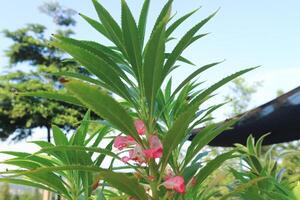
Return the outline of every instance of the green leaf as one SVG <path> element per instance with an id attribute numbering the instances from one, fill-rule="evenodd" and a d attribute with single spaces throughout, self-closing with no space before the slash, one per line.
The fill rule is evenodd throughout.
<path id="1" fill-rule="evenodd" d="M 102 140 L 104 136 L 110 132 L 111 130 L 109 126 L 105 126 L 103 127 L 102 127 L 98 130 L 92 134 L 90 136 L 86 141 L 85 139 L 85 144 L 83 145 L 87 146 L 92 140 L 94 141 L 92 147 L 97 147 Z M 93 138 L 97 137 L 96 138 L 96 139 Z"/>
<path id="2" fill-rule="evenodd" d="M 85 105 L 90 109 L 100 116 L 108 121 L 116 127 L 125 134 L 133 137 L 137 142 L 141 143 L 141 140 L 137 133 L 135 129 L 133 120 L 130 116 L 121 105 L 110 96 L 97 88 L 88 84 L 78 81 L 74 80 L 69 82 L 65 84 L 66 88 L 72 93 Z"/>
<path id="3" fill-rule="evenodd" d="M 196 178 L 197 186 L 193 189 L 197 190 L 198 188 L 196 187 L 199 187 L 203 181 L 217 169 L 222 165 L 225 161 L 234 157 L 233 154 L 235 151 L 236 150 L 233 150 L 226 153 L 224 153 L 218 156 L 212 160 L 210 161 L 202 168 L 200 170 L 195 177 Z"/>
<path id="4" fill-rule="evenodd" d="M 165 4 L 158 17 L 155 23 L 152 33 L 160 26 L 160 23 L 166 19 L 168 20 L 170 16 L 172 4 L 173 2 L 173 0 L 168 0 L 166 4 Z"/>
<path id="5" fill-rule="evenodd" d="M 125 46 L 126 51 L 128 54 L 129 61 L 138 80 L 141 82 L 140 76 L 142 63 L 142 52 L 140 43 L 139 32 L 137 26 L 130 10 L 125 0 L 121 0 L 122 10 L 122 27 L 123 35 Z"/>
<path id="6" fill-rule="evenodd" d="M 146 29 L 146 25 L 149 9 L 150 4 L 150 0 L 145 0 L 140 14 L 138 25 L 139 34 L 140 42 L 141 47 L 139 48 L 143 49 L 145 34 Z"/>
<path id="7" fill-rule="evenodd" d="M 99 18 L 100 19 L 108 34 L 111 39 L 115 44 L 121 50 L 124 55 L 124 56 L 128 58 L 128 55 L 125 49 L 124 44 L 123 36 L 122 31 L 119 25 L 118 24 L 110 14 L 97 0 L 93 0 L 93 3 Z"/>
<path id="8" fill-rule="evenodd" d="M 150 108 L 150 112 L 152 112 L 154 108 L 154 100 L 156 96 L 161 84 L 160 84 L 163 62 L 164 62 L 165 40 L 165 31 L 166 19 L 163 20 L 159 26 L 152 34 L 149 40 L 145 49 L 144 63 L 142 71 L 143 78 L 144 84 L 145 95 L 148 102 Z"/>
<path id="9" fill-rule="evenodd" d="M 256 170 L 257 173 L 261 173 L 263 169 L 263 168 L 258 158 L 253 155 L 248 155 L 249 161 L 250 163 L 249 164 L 253 166 L 251 168 Z"/>
<path id="10" fill-rule="evenodd" d="M 170 38 L 169 37 L 176 29 L 177 28 L 187 19 L 192 15 L 199 10 L 199 8 L 183 16 L 177 20 L 171 25 L 169 27 L 166 32 L 166 38 Z"/>
<path id="11" fill-rule="evenodd" d="M 186 58 L 182 56 L 181 55 L 178 59 L 178 61 L 180 61 L 187 64 L 195 66 L 195 64 L 191 62 L 191 61 Z M 170 57 L 170 53 L 165 53 L 165 59 L 168 59 Z"/>
<path id="12" fill-rule="evenodd" d="M 197 153 L 196 151 L 195 153 L 195 148 L 200 144 L 198 144 L 201 139 L 205 146 L 206 145 L 207 145 L 206 141 L 203 139 L 202 138 L 206 135 L 210 135 L 211 131 L 215 129 L 217 125 L 218 124 L 211 124 L 206 127 L 205 127 L 198 133 L 193 137 L 192 141 L 187 150 L 186 157 L 184 161 L 185 161 L 184 167 L 185 166 L 193 159 L 193 158 Z M 200 146 L 202 146 L 201 144 Z"/>
<path id="13" fill-rule="evenodd" d="M 127 64 L 127 63 L 122 55 L 111 47 L 106 46 L 98 43 L 96 42 L 84 40 L 81 40 L 79 41 L 87 45 L 88 45 L 96 50 L 102 55 L 105 54 L 105 56 L 110 58 L 110 64 L 112 61 L 119 64 Z"/>
<path id="14" fill-rule="evenodd" d="M 101 165 L 104 160 L 106 156 L 105 154 L 102 154 L 98 156 L 96 160 L 95 158 L 94 164 L 95 162 L 95 166 L 101 166 Z M 105 150 L 110 151 L 112 150 L 112 148 L 114 141 L 112 140 L 105 148 Z"/>
<path id="15" fill-rule="evenodd" d="M 4 183 L 8 183 L 12 184 L 19 185 L 27 186 L 41 189 L 53 192 L 55 192 L 53 193 L 57 192 L 41 184 L 33 182 L 34 181 L 23 179 L 6 178 L 0 178 L 0 182 Z"/>
<path id="16" fill-rule="evenodd" d="M 185 34 L 175 47 L 166 63 L 164 67 L 163 78 L 167 75 L 172 66 L 174 65 L 178 58 L 186 48 L 190 45 L 191 41 L 196 33 L 197 33 L 199 29 L 203 27 L 216 13 L 216 12 L 214 13 L 196 25 Z"/>
<path id="17" fill-rule="evenodd" d="M 37 152 L 36 151 L 35 155 L 43 153 L 46 153 L 58 151 L 80 151 L 91 152 L 98 153 L 110 156 L 116 159 L 121 160 L 117 155 L 108 150 L 99 148 L 97 147 L 88 147 L 73 145 L 74 146 L 70 146 L 58 145 L 60 146 L 47 147 L 43 148 Z"/>
<path id="18" fill-rule="evenodd" d="M 5 154 L 21 158 L 27 157 L 27 156 L 31 155 L 31 154 L 23 152 L 8 151 L 0 151 L 0 154 Z"/>
<path id="19" fill-rule="evenodd" d="M 22 152 L 6 151 L 1 151 L 0 153 L 3 154 L 5 154 L 17 157 L 19 159 L 24 159 L 34 162 L 41 164 L 39 165 L 49 166 L 53 166 L 54 162 L 55 163 L 54 161 L 49 159 L 46 156 L 46 158 L 38 156 L 34 156 L 31 154 Z"/>
<path id="20" fill-rule="evenodd" d="M 199 162 L 194 162 L 196 163 L 191 163 L 191 165 L 184 168 L 183 172 L 183 176 L 186 184 L 187 183 L 188 183 L 200 168 L 203 165 Z"/>
<path id="21" fill-rule="evenodd" d="M 264 139 L 265 138 L 269 135 L 270 135 L 270 133 L 266 133 L 268 134 L 265 134 L 259 138 L 257 142 L 256 143 L 256 153 L 259 158 L 261 155 L 261 150 Z"/>
<path id="22" fill-rule="evenodd" d="M 82 74 L 74 72 L 62 71 L 60 72 L 52 73 L 53 75 L 58 76 L 62 76 L 74 78 L 81 80 L 86 81 L 90 83 L 91 83 L 102 86 L 105 85 L 104 87 L 106 88 L 107 86 L 103 82 L 92 78 L 88 76 L 86 76 Z"/>
<path id="23" fill-rule="evenodd" d="M 247 146 L 249 153 L 250 154 L 255 155 L 255 147 L 254 149 L 255 144 L 254 139 L 252 135 L 250 135 L 247 139 Z"/>
<path id="24" fill-rule="evenodd" d="M 253 179 L 249 181 L 246 183 L 240 185 L 232 191 L 229 193 L 225 195 L 221 198 L 221 200 L 225 200 L 232 196 L 236 195 L 243 191 L 244 191 L 248 188 L 254 186 L 252 185 L 256 185 L 258 182 L 268 179 L 270 179 L 270 177 L 259 177 L 254 179 Z"/>
<path id="25" fill-rule="evenodd" d="M 218 64 L 223 63 L 221 62 L 216 62 L 214 63 L 208 64 L 204 66 L 201 67 L 188 76 L 185 80 L 180 83 L 180 84 L 174 91 L 171 98 L 175 96 L 177 93 L 178 92 L 188 83 L 193 79 L 199 75 L 199 74 L 212 67 Z"/>
<path id="26" fill-rule="evenodd" d="M 36 168 L 42 166 L 38 163 L 30 160 L 28 160 L 24 158 L 13 158 L 11 159 L 5 160 L 0 162 L 2 164 L 12 165 L 17 166 L 21 168 L 27 169 L 31 169 Z"/>
<path id="27" fill-rule="evenodd" d="M 50 167 L 43 167 L 36 163 L 27 160 L 17 159 L 10 159 L 3 162 L 7 164 L 18 166 L 22 168 L 28 169 L 29 170 L 19 172 L 15 172 L 14 174 L 9 176 L 8 178 L 11 178 L 19 176 L 24 175 L 33 180 L 37 180 L 38 183 L 44 184 L 55 190 L 60 193 L 64 194 L 68 196 L 68 192 L 64 186 L 60 177 L 57 175 L 48 171 L 46 171 L 38 173 L 32 173 L 32 171 L 33 171 L 40 168 L 52 168 Z"/>
<path id="28" fill-rule="evenodd" d="M 100 33 L 104 36 L 110 40 L 112 40 L 110 36 L 103 25 L 100 23 L 80 13 L 79 15 L 85 20 L 94 28 Z"/>
<path id="29" fill-rule="evenodd" d="M 63 38 L 59 37 L 58 40 L 53 41 L 52 44 L 57 47 L 62 49 L 67 52 L 71 55 L 79 62 L 84 66 L 92 73 L 112 88 L 113 88 L 113 92 L 130 101 L 131 98 L 128 92 L 128 89 L 124 83 L 120 79 L 117 67 L 109 64 L 103 58 L 99 56 L 97 51 L 85 44 L 75 40 Z"/>
<path id="30" fill-rule="evenodd" d="M 73 136 L 71 141 L 69 142 L 73 145 L 78 145 L 83 146 L 86 138 L 86 136 L 88 132 L 89 123 L 90 119 L 90 110 L 88 110 L 83 119 L 79 127 Z"/>
<path id="31" fill-rule="evenodd" d="M 200 93 L 192 102 L 192 104 L 197 103 L 200 101 L 204 101 L 202 100 L 209 95 L 222 86 L 234 79 L 244 74 L 257 68 L 258 67 L 252 67 L 254 68 L 250 68 L 242 70 L 231 75 L 223 79 L 211 86 L 207 89 Z"/>
<path id="32" fill-rule="evenodd" d="M 111 171 L 107 171 L 105 172 L 101 172 L 99 176 L 100 177 L 106 181 L 113 187 L 129 195 L 138 198 L 136 199 L 144 200 L 148 199 L 147 195 L 144 189 L 137 179 L 132 176 L 133 177 L 129 177 L 129 176 L 122 173 L 116 173 Z"/>
<path id="33" fill-rule="evenodd" d="M 66 136 L 60 129 L 60 128 L 54 125 L 52 125 L 53 137 L 54 141 L 56 145 L 67 145 L 69 144 L 68 140 Z"/>
<path id="34" fill-rule="evenodd" d="M 124 61 L 123 57 L 108 47 L 105 46 L 92 41 L 81 40 L 77 40 L 69 38 L 64 38 L 60 37 L 59 39 L 64 40 L 62 41 L 68 42 L 72 44 L 80 46 L 85 49 L 95 53 L 96 54 L 100 57 L 109 65 L 112 70 L 129 83 L 130 83 L 129 79 L 126 75 L 122 70 L 118 64 L 117 66 L 117 62 L 124 64 L 128 64 Z"/>
<path id="35" fill-rule="evenodd" d="M 201 149 L 211 141 L 225 130 L 229 128 L 238 121 L 236 120 L 231 120 L 229 121 L 228 121 L 218 125 L 211 125 L 206 128 L 198 133 L 196 135 L 193 139 L 192 142 L 187 151 L 187 154 L 185 160 L 185 165 L 189 163 L 195 155 L 197 155 Z"/>
<path id="36" fill-rule="evenodd" d="M 56 151 L 54 152 L 48 153 L 53 156 L 59 160 L 63 162 L 64 162 L 68 163 L 67 162 L 66 158 L 63 152 Z M 48 142 L 44 141 L 31 141 L 31 143 L 38 145 L 40 148 L 55 147 L 54 145 Z"/>
<path id="37" fill-rule="evenodd" d="M 161 160 L 162 168 L 160 169 L 164 170 L 171 155 L 173 150 L 181 143 L 184 138 L 185 138 L 188 127 L 194 116 L 197 109 L 198 109 L 198 105 L 192 105 L 176 119 L 172 126 L 169 130 L 166 135 L 163 139 L 163 148 L 164 146 L 163 152 L 163 156 Z"/>
<path id="38" fill-rule="evenodd" d="M 77 99 L 74 97 L 68 94 L 58 93 L 60 92 L 54 92 L 38 91 L 36 92 L 29 92 L 23 93 L 20 95 L 26 96 L 39 97 L 51 99 L 59 101 L 61 101 L 72 104 L 80 106 L 83 106 L 81 102 Z"/>
<path id="39" fill-rule="evenodd" d="M 206 33 L 204 34 L 200 34 L 193 37 L 190 41 L 188 45 L 189 46 L 190 45 L 199 39 L 209 34 L 210 33 Z"/>
<path id="40" fill-rule="evenodd" d="M 123 173 L 117 173 L 107 170 L 93 166 L 77 165 L 65 165 L 67 166 L 49 167 L 42 167 L 18 173 L 17 176 L 32 174 L 40 174 L 48 172 L 53 172 L 71 170 L 87 171 L 94 172 L 99 172 L 99 177 L 100 177 L 104 180 L 110 184 L 115 188 L 127 194 L 137 198 L 140 199 L 146 199 L 148 198 L 146 193 L 143 187 L 142 187 L 134 176 L 129 176 Z"/>
<path id="41" fill-rule="evenodd" d="M 172 84 L 172 77 L 171 77 L 168 82 L 165 89 L 165 98 L 166 102 L 168 102 L 171 96 Z"/>

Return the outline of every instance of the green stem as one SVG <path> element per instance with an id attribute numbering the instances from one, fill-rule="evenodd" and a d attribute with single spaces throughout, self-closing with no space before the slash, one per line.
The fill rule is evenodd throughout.
<path id="1" fill-rule="evenodd" d="M 159 182 L 157 182 L 157 178 L 159 173 L 157 171 L 155 164 L 156 164 L 154 160 L 151 160 L 149 163 L 149 173 L 150 175 L 155 177 L 155 180 L 151 182 L 150 183 L 151 190 L 152 192 L 152 196 L 154 200 L 159 200 L 159 195 L 157 185 L 158 187 Z"/>
<path id="2" fill-rule="evenodd" d="M 152 192 L 152 196 L 153 200 L 159 200 L 159 196 L 157 188 L 157 183 L 153 181 L 154 182 L 150 183 L 151 190 Z"/>

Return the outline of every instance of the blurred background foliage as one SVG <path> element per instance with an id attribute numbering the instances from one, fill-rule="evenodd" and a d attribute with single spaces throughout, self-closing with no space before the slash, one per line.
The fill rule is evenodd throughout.
<path id="1" fill-rule="evenodd" d="M 12 41 L 12 45 L 4 52 L 9 59 L 9 64 L 6 68 L 7 73 L 0 75 L 0 138 L 5 139 L 14 133 L 12 140 L 20 140 L 32 134 L 32 129 L 39 127 L 48 129 L 48 140 L 50 140 L 50 128 L 51 124 L 55 124 L 68 131 L 74 128 L 85 112 L 86 111 L 82 108 L 46 99 L 34 97 L 24 97 L 18 94 L 23 92 L 42 91 L 52 91 L 61 88 L 62 86 L 55 76 L 47 74 L 64 70 L 86 73 L 77 63 L 65 59 L 65 54 L 59 50 L 48 45 L 50 39 L 46 36 L 47 31 L 55 32 L 53 30 L 49 30 L 44 26 L 40 24 L 29 24 L 17 30 L 3 30 L 4 36 Z M 39 8 L 41 12 L 49 15 L 57 26 L 56 34 L 68 36 L 73 34 L 72 28 L 77 24 L 74 18 L 75 11 L 63 7 L 57 2 L 45 3 Z M 25 69 L 19 67 L 19 64 L 26 64 L 30 66 Z"/>

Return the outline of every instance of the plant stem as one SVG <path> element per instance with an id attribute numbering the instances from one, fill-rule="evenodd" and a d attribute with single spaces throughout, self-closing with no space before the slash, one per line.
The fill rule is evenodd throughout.
<path id="1" fill-rule="evenodd" d="M 151 184 L 150 182 L 151 192 L 152 190 L 152 196 L 153 200 L 159 200 L 159 196 L 157 188 L 157 184 L 154 180 Z"/>

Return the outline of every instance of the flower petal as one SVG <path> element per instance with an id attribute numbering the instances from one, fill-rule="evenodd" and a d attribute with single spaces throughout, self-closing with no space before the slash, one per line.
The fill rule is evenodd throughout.
<path id="1" fill-rule="evenodd" d="M 185 189 L 184 178 L 181 176 L 174 176 L 176 177 L 172 177 L 166 180 L 163 184 L 167 189 L 175 190 L 177 192 L 181 193 L 185 193 Z"/>
<path id="2" fill-rule="evenodd" d="M 146 128 L 144 122 L 141 120 L 135 120 L 134 125 L 136 129 L 136 131 L 137 131 L 139 135 L 144 135 L 146 131 Z"/>

